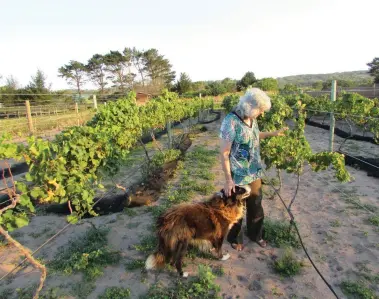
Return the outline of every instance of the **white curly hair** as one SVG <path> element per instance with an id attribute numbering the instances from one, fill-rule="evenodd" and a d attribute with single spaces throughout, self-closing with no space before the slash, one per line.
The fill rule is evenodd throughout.
<path id="1" fill-rule="evenodd" d="M 261 110 L 266 111 L 270 110 L 271 106 L 271 100 L 270 98 L 265 92 L 258 88 L 249 88 L 243 96 L 241 96 L 237 105 L 234 110 L 242 117 L 248 117 L 252 114 L 252 110 L 257 109 L 263 109 Z"/>

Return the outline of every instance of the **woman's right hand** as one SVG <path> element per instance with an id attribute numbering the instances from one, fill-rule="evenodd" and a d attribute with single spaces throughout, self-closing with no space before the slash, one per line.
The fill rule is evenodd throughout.
<path id="1" fill-rule="evenodd" d="M 226 182 L 225 180 L 224 189 L 225 194 L 227 197 L 231 196 L 233 190 L 234 193 L 235 191 L 235 185 L 233 181 L 234 180 L 227 180 Z"/>

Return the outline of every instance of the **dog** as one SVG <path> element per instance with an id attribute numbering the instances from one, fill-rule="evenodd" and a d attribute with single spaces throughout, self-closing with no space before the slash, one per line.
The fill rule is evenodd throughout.
<path id="1" fill-rule="evenodd" d="M 187 277 L 189 273 L 183 272 L 182 265 L 182 261 L 186 253 L 189 244 L 206 249 L 211 249 L 213 246 L 216 257 L 222 260 L 228 259 L 231 256 L 222 254 L 222 245 L 225 237 L 232 225 L 244 216 L 245 200 L 250 194 L 250 187 L 247 185 L 243 186 L 237 186 L 231 196 L 226 196 L 224 190 L 216 193 L 206 202 L 180 204 L 171 208 L 158 218 L 157 223 L 158 247 L 157 251 L 149 256 L 146 261 L 145 266 L 146 270 L 161 268 L 167 263 L 175 266 L 180 276 Z"/>

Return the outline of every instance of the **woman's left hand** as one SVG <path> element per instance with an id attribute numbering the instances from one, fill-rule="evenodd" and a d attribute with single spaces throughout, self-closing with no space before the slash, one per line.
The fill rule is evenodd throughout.
<path id="1" fill-rule="evenodd" d="M 285 127 L 281 129 L 274 132 L 274 136 L 285 136 L 285 131 L 289 130 L 288 129 L 288 127 Z"/>

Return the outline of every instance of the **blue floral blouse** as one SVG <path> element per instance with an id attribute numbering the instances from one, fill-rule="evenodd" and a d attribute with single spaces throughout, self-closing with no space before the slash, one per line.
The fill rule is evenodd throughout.
<path id="1" fill-rule="evenodd" d="M 240 185 L 248 184 L 262 177 L 262 164 L 260 156 L 259 135 L 259 128 L 256 119 L 252 120 L 252 124 L 250 128 L 245 122 L 232 112 L 227 115 L 224 119 L 221 126 L 219 137 L 232 143 L 230 154 L 230 163 L 232 178 L 235 184 Z"/>

